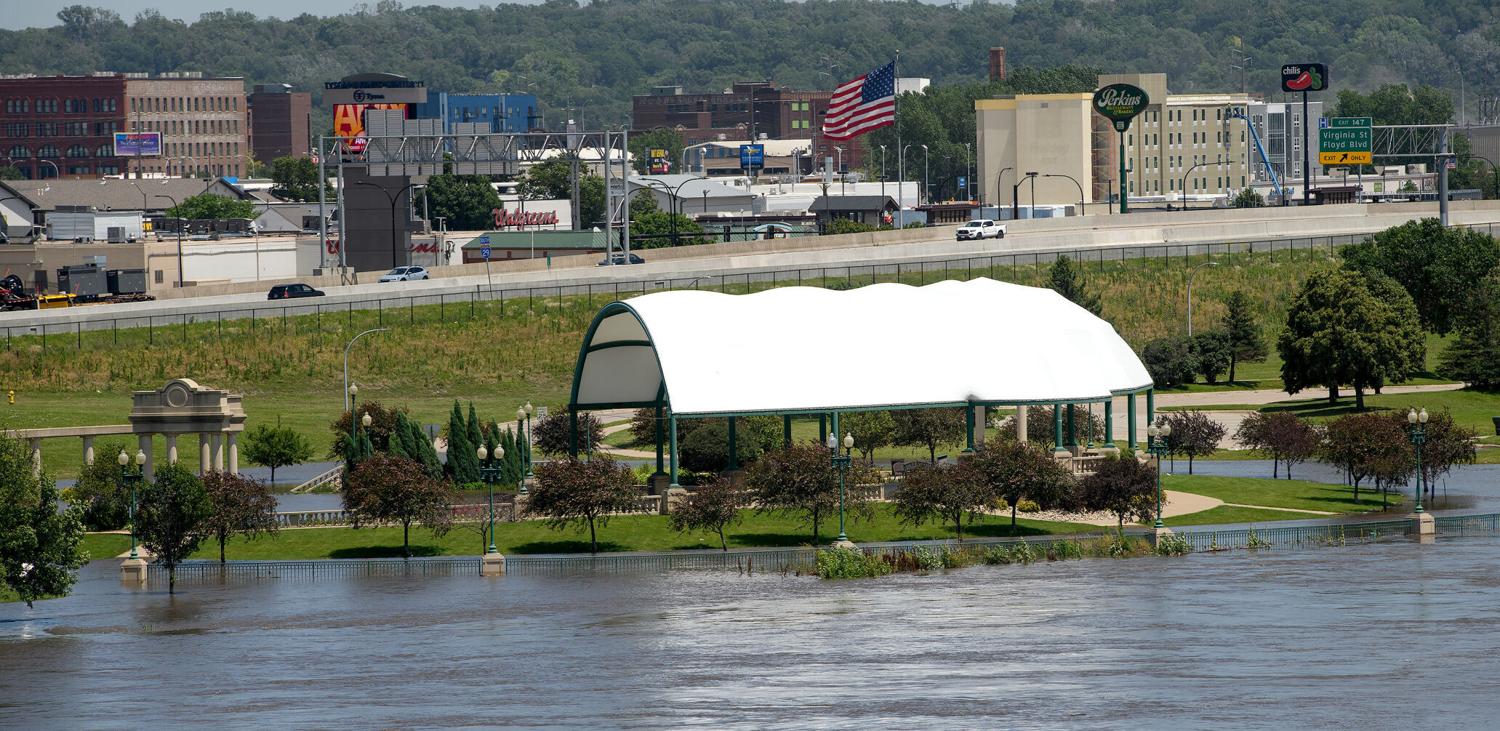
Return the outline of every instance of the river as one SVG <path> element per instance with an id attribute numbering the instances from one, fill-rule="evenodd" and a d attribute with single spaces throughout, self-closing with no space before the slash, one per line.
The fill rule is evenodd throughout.
<path id="1" fill-rule="evenodd" d="M 401 578 L 184 584 L 178 595 L 120 588 L 113 561 L 85 568 L 73 596 L 36 605 L 0 604 L 0 728 L 256 727 L 901 728 L 1460 728 L 1492 727 L 1500 712 L 1500 538 L 1482 537 L 1309 549 L 990 567 L 832 583 L 805 577 L 702 572 L 602 576 Z"/>

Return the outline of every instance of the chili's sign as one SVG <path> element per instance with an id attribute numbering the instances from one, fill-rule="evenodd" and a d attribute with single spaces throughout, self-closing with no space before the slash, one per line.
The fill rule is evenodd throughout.
<path id="1" fill-rule="evenodd" d="M 1093 96 L 1092 104 L 1095 111 L 1112 121 L 1115 129 L 1122 132 L 1128 128 L 1132 119 L 1143 111 L 1149 103 L 1148 94 L 1142 89 L 1130 84 L 1119 83 L 1106 86 L 1096 90 Z"/>

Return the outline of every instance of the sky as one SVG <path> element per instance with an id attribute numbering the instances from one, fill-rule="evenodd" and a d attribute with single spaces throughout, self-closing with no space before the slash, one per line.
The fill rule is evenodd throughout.
<path id="1" fill-rule="evenodd" d="M 249 11 L 260 17 L 294 17 L 303 13 L 334 15 L 345 13 L 358 4 L 361 0 L 0 0 L 0 27 L 11 29 L 54 26 L 58 24 L 56 13 L 64 7 L 80 4 L 107 8 L 116 12 L 127 22 L 132 21 L 136 14 L 143 10 L 154 8 L 165 16 L 186 21 L 196 20 L 200 13 L 230 9 Z M 491 7 L 503 1 L 528 4 L 539 0 L 404 0 L 404 6 L 437 5 L 456 7 Z M 373 8 L 376 0 L 368 0 L 367 4 Z"/>

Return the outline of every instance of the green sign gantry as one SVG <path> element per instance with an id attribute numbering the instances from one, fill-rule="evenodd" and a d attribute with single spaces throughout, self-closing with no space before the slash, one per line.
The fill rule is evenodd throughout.
<path id="1" fill-rule="evenodd" d="M 1373 160 L 1372 150 L 1373 134 L 1372 119 L 1368 117 L 1345 117 L 1341 118 L 1329 118 L 1327 127 L 1319 130 L 1319 164 L 1326 166 L 1371 164 Z"/>

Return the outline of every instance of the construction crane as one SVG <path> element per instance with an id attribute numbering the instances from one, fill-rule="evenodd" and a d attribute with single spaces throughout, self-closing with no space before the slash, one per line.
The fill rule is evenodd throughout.
<path id="1" fill-rule="evenodd" d="M 1256 150 L 1271 178 L 1274 189 L 1281 203 L 1286 206 L 1287 200 L 1286 191 L 1282 188 L 1275 168 L 1270 162 L 1260 139 L 1252 122 L 1239 107 L 1230 106 L 1226 108 L 1226 119 L 1231 118 L 1245 120 Z"/>

